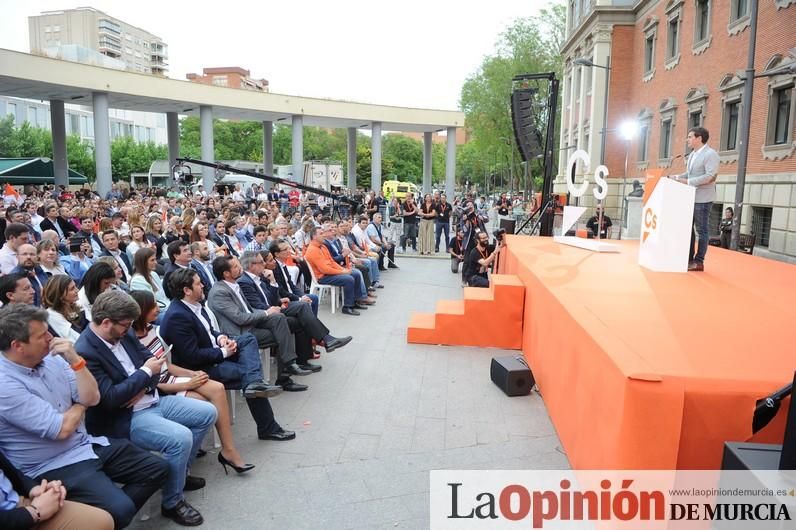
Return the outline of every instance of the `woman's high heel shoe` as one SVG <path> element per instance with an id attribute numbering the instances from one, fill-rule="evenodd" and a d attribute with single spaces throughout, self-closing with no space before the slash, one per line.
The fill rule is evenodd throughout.
<path id="1" fill-rule="evenodd" d="M 241 474 L 249 471 L 255 468 L 255 465 L 251 464 L 245 464 L 242 466 L 237 466 L 228 460 L 219 452 L 218 455 L 218 461 L 224 468 L 225 474 L 228 474 L 227 466 L 231 467 L 236 473 Z"/>

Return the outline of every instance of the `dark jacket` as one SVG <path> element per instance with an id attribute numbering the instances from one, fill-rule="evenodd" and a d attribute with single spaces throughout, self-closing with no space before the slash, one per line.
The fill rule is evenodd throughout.
<path id="1" fill-rule="evenodd" d="M 142 370 L 138 370 L 152 355 L 140 342 L 131 330 L 120 340 L 136 370 L 132 375 L 128 376 L 120 363 L 106 345 L 88 326 L 74 345 L 85 359 L 88 367 L 97 382 L 101 397 L 100 404 L 86 410 L 86 430 L 92 434 L 118 438 L 129 439 L 130 426 L 133 410 L 125 405 L 142 390 L 153 392 L 158 384 L 160 373 L 149 376 Z"/>
<path id="2" fill-rule="evenodd" d="M 67 238 L 72 234 L 76 233 L 77 231 L 74 226 L 68 221 L 59 216 L 56 218 L 56 222 L 64 235 L 65 238 Z M 55 227 L 53 222 L 49 218 L 45 218 L 39 225 L 41 231 L 52 230 L 58 232 Z"/>
<path id="3" fill-rule="evenodd" d="M 126 252 L 120 250 L 120 255 L 121 259 L 126 265 L 130 275 L 128 276 L 127 272 L 122 268 L 122 281 L 128 284 L 134 272 L 134 269 L 132 265 Z M 108 256 L 113 257 L 107 249 L 105 249 L 102 254 L 102 256 Z"/>
<path id="4" fill-rule="evenodd" d="M 197 272 L 202 282 L 205 299 L 209 296 L 209 292 L 211 287 L 214 282 L 211 283 L 211 279 L 208 277 L 209 273 L 203 265 L 198 260 L 194 259 L 189 263 L 189 268 Z M 165 290 L 165 283 L 164 288 Z"/>
<path id="5" fill-rule="evenodd" d="M 173 295 L 171 292 L 169 287 L 169 283 L 170 275 L 177 270 L 181 268 L 173 262 L 170 262 L 166 265 L 162 281 L 164 293 L 169 300 L 173 299 Z"/>
<path id="6" fill-rule="evenodd" d="M 261 291 L 257 287 L 253 279 L 243 272 L 237 281 L 244 297 L 254 309 L 266 310 L 272 306 L 279 306 L 279 294 L 277 290 L 262 280 L 260 285 L 266 289 L 267 300 Z"/>
<path id="7" fill-rule="evenodd" d="M 49 275 L 36 264 L 32 272 L 38 280 L 38 283 L 31 278 L 30 281 L 34 291 L 34 301 L 33 305 L 40 307 L 41 305 L 41 291 L 49 279 Z M 17 265 L 10 273 L 19 273 L 29 277 L 31 273 L 27 270 Z M 41 288 L 39 285 L 40 282 Z"/>
<path id="8" fill-rule="evenodd" d="M 166 343 L 172 346 L 172 360 L 176 365 L 193 370 L 200 370 L 224 361 L 223 353 L 220 348 L 213 346 L 204 326 L 189 307 L 180 300 L 174 299 L 163 316 L 160 327 L 160 335 Z M 203 317 L 213 326 L 209 315 L 203 308 Z M 217 338 L 221 333 L 213 328 L 213 336 Z"/>
<path id="9" fill-rule="evenodd" d="M 277 261 L 277 265 L 273 272 L 278 285 L 279 285 L 279 296 L 288 298 L 292 301 L 297 301 L 306 294 L 294 284 L 290 276 L 284 273 L 281 265 Z"/>
<path id="10" fill-rule="evenodd" d="M 1 451 L 0 453 L 0 470 L 10 481 L 15 491 L 20 497 L 27 496 L 32 488 L 36 485 L 34 481 L 17 470 L 5 456 Z M 9 510 L 0 510 L 0 528 L 7 530 L 20 530 L 32 528 L 34 524 L 33 518 L 25 508 L 14 508 Z"/>
<path id="11" fill-rule="evenodd" d="M 331 256 L 334 261 L 340 265 L 345 266 L 345 258 L 342 254 L 342 250 L 339 246 L 340 244 L 336 239 L 332 241 L 324 240 L 324 244 L 329 251 Z"/>

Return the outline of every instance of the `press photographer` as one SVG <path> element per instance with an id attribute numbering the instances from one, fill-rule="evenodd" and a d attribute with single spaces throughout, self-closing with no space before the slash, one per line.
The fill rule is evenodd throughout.
<path id="1" fill-rule="evenodd" d="M 476 246 L 469 253 L 465 262 L 466 277 L 467 283 L 470 287 L 480 287 L 484 288 L 489 287 L 488 271 L 496 259 L 503 244 L 503 236 L 506 230 L 498 230 L 495 234 L 495 245 L 489 245 L 489 237 L 486 232 L 480 231 L 476 233 Z"/>

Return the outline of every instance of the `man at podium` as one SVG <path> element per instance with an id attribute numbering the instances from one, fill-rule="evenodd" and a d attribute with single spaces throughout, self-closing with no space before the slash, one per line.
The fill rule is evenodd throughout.
<path id="1" fill-rule="evenodd" d="M 709 214 L 716 195 L 716 188 L 715 183 L 719 166 L 719 157 L 715 150 L 707 145 L 709 134 L 708 130 L 702 127 L 693 127 L 688 131 L 687 144 L 692 150 L 686 161 L 686 173 L 670 177 L 677 181 L 696 188 L 692 230 L 689 253 L 689 271 L 703 271 L 705 258 L 709 241 L 708 226 Z M 698 242 L 695 250 L 695 230 Z"/>

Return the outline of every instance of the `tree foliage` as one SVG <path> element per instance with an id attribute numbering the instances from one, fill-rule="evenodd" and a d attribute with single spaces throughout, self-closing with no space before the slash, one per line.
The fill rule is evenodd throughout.
<path id="1" fill-rule="evenodd" d="M 557 77 L 561 78 L 562 63 L 559 51 L 563 43 L 565 22 L 565 7 L 560 4 L 552 4 L 535 16 L 517 19 L 500 35 L 494 54 L 484 58 L 479 68 L 465 82 L 461 90 L 460 107 L 465 113 L 471 140 L 467 147 L 461 150 L 457 159 L 457 172 L 461 179 L 484 183 L 485 176 L 493 175 L 503 167 L 512 164 L 513 134 L 510 104 L 513 77 L 521 74 L 555 72 Z M 519 175 L 523 170 L 516 164 L 520 159 L 518 151 L 514 157 L 514 174 Z"/>

